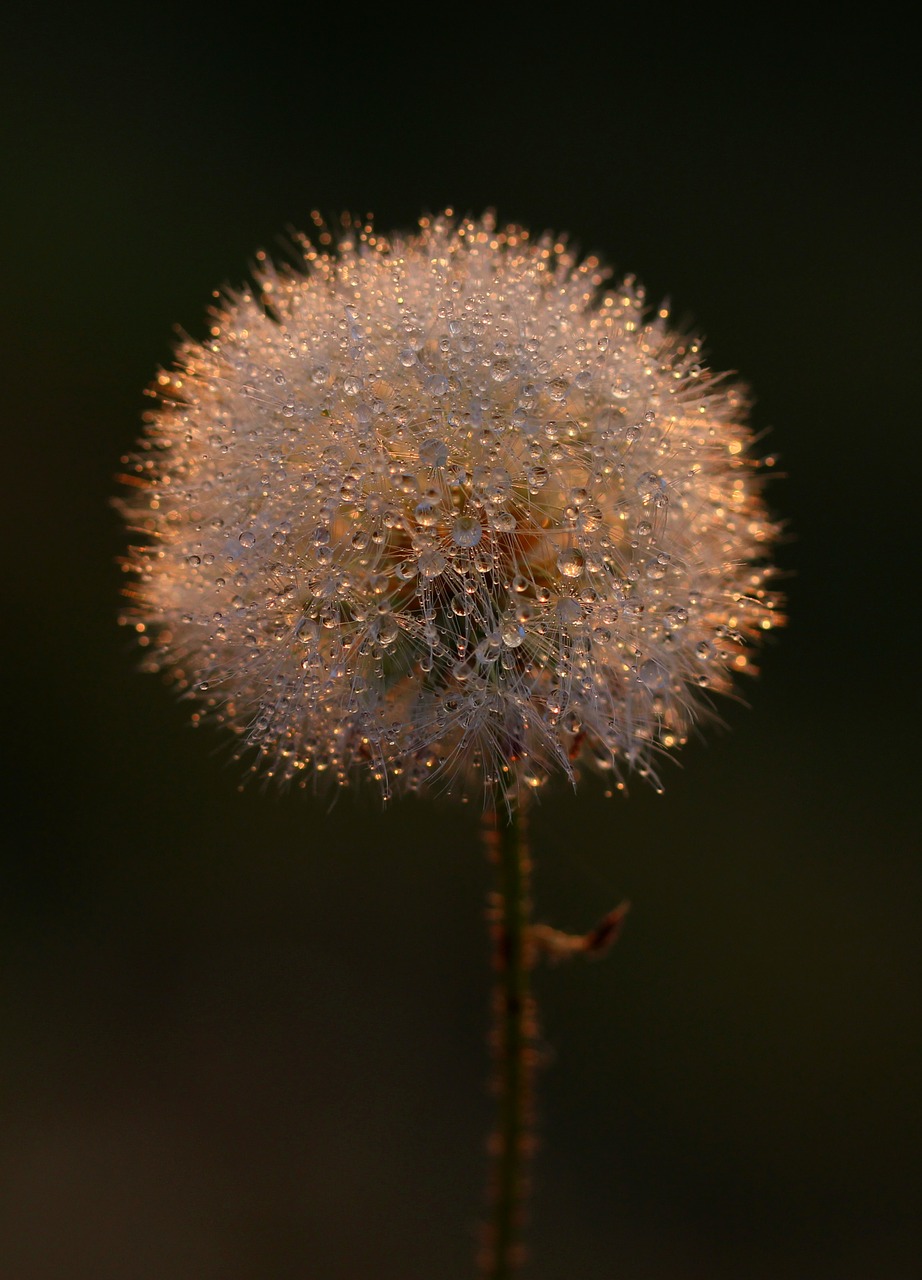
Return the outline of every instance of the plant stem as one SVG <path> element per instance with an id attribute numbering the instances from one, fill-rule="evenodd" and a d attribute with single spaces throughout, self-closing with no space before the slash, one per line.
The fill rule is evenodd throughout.
<path id="1" fill-rule="evenodd" d="M 485 816 L 484 839 L 489 857 L 496 869 L 496 887 L 490 898 L 490 919 L 496 982 L 494 987 L 492 1044 L 495 1064 L 494 1082 L 498 1098 L 497 1127 L 490 1144 L 491 1163 L 490 1184 L 491 1213 L 482 1268 L 484 1280 L 510 1280 L 518 1273 L 523 1259 L 522 1234 L 528 1185 L 527 1167 L 534 1145 L 531 1129 L 535 1054 L 534 1043 L 537 1028 L 535 1004 L 530 991 L 530 970 L 532 966 L 530 868 L 524 815 L 519 804 L 509 814 L 492 811 Z"/>

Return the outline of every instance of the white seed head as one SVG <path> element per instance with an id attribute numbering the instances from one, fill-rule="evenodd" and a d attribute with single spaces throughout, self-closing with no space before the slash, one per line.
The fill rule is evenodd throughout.
<path id="1" fill-rule="evenodd" d="M 215 306 L 208 340 L 182 342 L 173 371 L 161 374 L 140 452 L 125 461 L 131 488 L 123 510 L 140 540 L 125 562 L 132 579 L 125 618 L 147 646 L 150 669 L 165 670 L 201 707 L 196 716 L 225 724 L 256 754 L 257 768 L 282 782 L 324 776 L 342 784 L 368 772 L 388 794 L 440 779 L 446 791 L 466 797 L 511 784 L 534 786 L 585 761 L 620 778 L 632 768 L 650 775 L 657 752 L 680 744 L 710 691 L 727 691 L 733 672 L 752 670 L 747 643 L 780 620 L 763 559 L 777 532 L 762 506 L 759 465 L 749 457 L 743 393 L 704 367 L 699 342 L 668 327 L 666 309 L 649 316 L 640 287 L 630 277 L 610 291 L 596 259 L 577 261 L 558 238 L 445 217 L 422 220 L 418 234 L 388 239 L 346 220 L 341 242 L 327 252 L 303 239 L 303 268 L 281 272 L 261 256 L 254 291 L 228 294 Z"/>

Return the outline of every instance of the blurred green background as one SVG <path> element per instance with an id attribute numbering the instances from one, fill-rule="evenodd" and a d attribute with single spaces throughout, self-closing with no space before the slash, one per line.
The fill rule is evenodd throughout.
<path id="1" fill-rule="evenodd" d="M 393 804 L 243 793 L 216 736 L 187 729 L 187 713 L 155 679 L 140 677 L 129 638 L 116 627 L 122 530 L 108 505 L 120 456 L 138 436 L 144 388 L 170 355 L 175 324 L 201 336 L 211 289 L 243 279 L 257 247 L 272 251 L 287 226 L 307 227 L 310 209 L 372 211 L 384 230 L 445 206 L 565 230 L 702 326 L 715 367 L 738 369 L 756 390 L 755 423 L 782 462 L 770 498 L 791 529 L 782 552 L 792 623 L 764 653 L 763 676 L 723 708 L 728 725 L 668 767 L 663 798 L 636 782 L 628 800 L 605 801 L 597 785 L 545 795 L 534 827 L 538 914 L 555 925 L 583 930 L 623 895 L 635 903 L 623 940 L 603 964 L 543 971 L 538 979 L 548 1063 L 541 1080 L 531 1280 L 594 1274 L 629 1280 L 910 1280 L 919 1254 L 922 1145 L 919 916 L 922 892 L 915 800 L 917 524 L 912 448 L 918 437 L 918 256 L 909 143 L 912 76 L 873 29 L 717 28 L 650 13 L 596 29 L 571 16 L 544 30 L 523 13 L 454 15 L 451 35 L 429 11 L 249 16 L 142 9 L 117 21 L 34 13 L 5 36 L 4 318 L 6 800 L 0 928 L 2 962 L 0 1274 L 12 1280 L 459 1280 L 470 1275 L 490 1111 L 485 1031 L 490 977 L 482 908 L 487 882 L 474 815 L 423 801 Z"/>

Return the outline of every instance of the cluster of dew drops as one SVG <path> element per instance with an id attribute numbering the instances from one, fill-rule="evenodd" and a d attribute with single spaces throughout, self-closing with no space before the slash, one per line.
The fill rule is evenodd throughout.
<path id="1" fill-rule="evenodd" d="M 195 718 L 223 722 L 256 754 L 255 769 L 282 781 L 373 776 L 386 794 L 431 783 L 465 798 L 505 783 L 511 770 L 530 787 L 585 760 L 621 781 L 631 768 L 653 776 L 656 753 L 681 743 L 710 690 L 726 691 L 733 673 L 751 669 L 750 641 L 779 620 L 764 557 L 776 532 L 762 505 L 759 466 L 748 456 L 743 395 L 703 366 L 698 341 L 670 329 L 666 308 L 649 315 L 642 290 L 629 278 L 611 290 L 596 259 L 577 260 L 562 240 L 483 220 L 457 223 L 448 212 L 407 238 L 384 239 L 369 224 L 345 221 L 338 239 L 320 221 L 315 239 L 302 238 L 298 269 L 281 270 L 260 254 L 254 291 L 219 295 L 206 341 L 182 343 L 173 370 L 160 374 L 140 451 L 125 460 L 130 495 L 123 504 L 137 541 L 124 564 L 131 578 L 124 620 L 138 632 L 151 669 L 164 670 L 196 701 Z"/>

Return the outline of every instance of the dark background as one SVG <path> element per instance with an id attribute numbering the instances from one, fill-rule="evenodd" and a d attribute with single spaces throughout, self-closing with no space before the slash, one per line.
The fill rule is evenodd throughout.
<path id="1" fill-rule="evenodd" d="M 129 637 L 116 628 L 122 534 L 109 502 L 120 458 L 138 435 L 144 388 L 171 351 L 174 324 L 201 336 L 211 289 L 244 278 L 254 252 L 320 210 L 372 211 L 385 231 L 445 206 L 569 232 L 702 326 L 715 367 L 738 369 L 756 389 L 755 424 L 782 462 L 770 499 L 790 526 L 782 557 L 792 623 L 764 652 L 763 675 L 723 708 L 730 730 L 686 749 L 660 798 L 637 781 L 628 800 L 605 801 L 597 784 L 545 795 L 534 833 L 538 914 L 558 926 L 583 929 L 623 895 L 635 903 L 623 941 L 604 963 L 541 972 L 539 984 L 550 1064 L 542 1076 L 531 1278 L 553 1280 L 588 1274 L 640 1280 L 909 1280 L 920 1245 L 920 862 L 915 838 L 918 561 L 908 551 L 917 520 L 918 286 L 911 68 L 872 28 L 687 23 L 664 11 L 598 28 L 578 13 L 399 10 L 282 13 L 265 7 L 237 25 L 219 11 L 141 9 L 130 19 L 33 17 L 5 38 L 3 269 L 5 735 L 10 755 L 2 902 L 0 1274 L 13 1280 L 457 1280 L 470 1275 L 489 1110 L 485 1037 L 489 976 L 476 815 L 425 801 L 393 804 L 243 793 L 216 736 L 188 731 L 187 713 L 155 679 L 139 676 Z"/>

